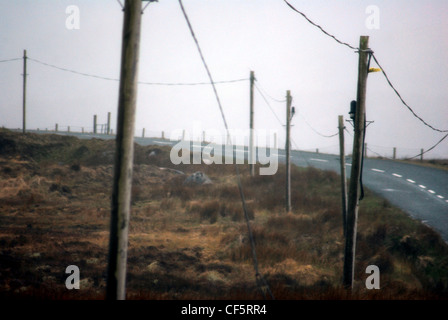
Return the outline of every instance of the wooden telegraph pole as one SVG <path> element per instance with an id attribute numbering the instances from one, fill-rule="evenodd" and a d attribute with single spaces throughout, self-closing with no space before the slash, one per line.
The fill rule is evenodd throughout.
<path id="1" fill-rule="evenodd" d="M 290 187 L 291 189 L 290 167 L 290 132 L 291 110 L 291 106 L 292 100 L 289 89 L 287 92 L 287 96 L 286 103 L 287 101 L 286 112 L 286 143 L 285 147 L 286 155 L 286 212 L 290 212 L 291 210 L 291 192 Z"/>
<path id="2" fill-rule="evenodd" d="M 107 123 L 107 135 L 111 134 L 110 133 L 111 127 L 110 129 L 111 119 L 111 112 L 108 112 Z"/>
<path id="3" fill-rule="evenodd" d="M 254 144 L 254 82 L 255 78 L 254 75 L 254 71 L 251 71 L 250 74 L 250 130 L 249 151 L 249 162 L 250 176 L 254 176 L 255 172 L 254 159 L 255 155 Z"/>
<path id="4" fill-rule="evenodd" d="M 24 50 L 23 61 L 23 133 L 27 132 L 26 131 L 26 88 L 27 68 L 27 54 L 26 50 Z"/>
<path id="5" fill-rule="evenodd" d="M 353 288 L 355 253 L 356 245 L 357 225 L 360 191 L 360 181 L 362 166 L 364 129 L 366 124 L 365 116 L 366 89 L 368 70 L 368 59 L 369 55 L 368 48 L 369 36 L 360 36 L 358 76 L 357 98 L 356 111 L 354 123 L 354 139 L 352 161 L 351 173 L 348 198 L 347 219 L 347 223 L 343 277 L 343 283 L 345 287 L 351 290 Z"/>
<path id="6" fill-rule="evenodd" d="M 93 124 L 93 133 L 96 134 L 97 132 L 97 115 L 94 115 Z"/>
<path id="7" fill-rule="evenodd" d="M 347 205 L 347 183 L 346 176 L 345 153 L 344 129 L 345 127 L 343 121 L 343 116 L 339 114 L 338 121 L 339 134 L 340 156 L 340 164 L 341 182 L 342 204 L 342 214 L 343 230 L 344 238 L 346 235 L 346 227 Z"/>
<path id="8" fill-rule="evenodd" d="M 141 0 L 126 0 L 124 8 L 124 20 L 122 38 L 121 68 L 120 79 L 116 144 L 114 177 L 111 210 L 111 219 L 106 298 L 110 300 L 125 300 L 125 291 L 128 238 L 128 230 L 130 211 L 132 181 L 134 146 L 134 130 L 138 73 L 141 20 L 142 9 Z"/>

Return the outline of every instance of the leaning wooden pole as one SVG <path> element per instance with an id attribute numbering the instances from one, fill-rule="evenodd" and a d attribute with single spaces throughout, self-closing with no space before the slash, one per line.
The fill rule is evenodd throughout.
<path id="1" fill-rule="evenodd" d="M 27 52 L 28 51 L 24 50 L 23 61 L 23 94 L 22 98 L 23 116 L 23 127 L 22 129 L 23 133 L 26 133 L 26 98 L 27 78 Z"/>
<path id="2" fill-rule="evenodd" d="M 365 115 L 366 87 L 368 71 L 368 59 L 369 55 L 368 48 L 369 36 L 361 36 L 360 41 L 358 73 L 357 101 L 354 125 L 354 138 L 351 173 L 348 198 L 346 238 L 343 275 L 343 285 L 348 289 L 353 289 L 354 271 L 356 244 L 357 226 L 360 192 L 360 180 L 362 167 L 363 147 L 363 143 L 365 123 Z"/>
<path id="3" fill-rule="evenodd" d="M 250 175 L 253 176 L 255 175 L 255 160 L 254 139 L 254 84 L 255 78 L 254 73 L 252 70 L 250 73 L 250 130 L 249 151 L 249 157 L 248 161 L 249 163 Z"/>
<path id="4" fill-rule="evenodd" d="M 131 205 L 131 196 L 133 165 L 134 145 L 134 130 L 138 74 L 139 51 L 141 22 L 141 0 L 126 0 L 124 8 L 124 19 L 122 39 L 122 48 L 117 127 L 114 177 L 112 197 L 109 254 L 106 296 L 107 300 L 124 300 L 126 293 L 126 273 L 128 238 L 128 229 Z"/>
<path id="5" fill-rule="evenodd" d="M 286 194 L 285 198 L 286 202 L 286 212 L 291 212 L 291 176 L 290 153 L 290 149 L 291 145 L 290 140 L 290 133 L 291 111 L 291 107 L 292 99 L 290 94 L 290 90 L 287 91 L 287 96 L 286 101 L 287 99 L 286 114 L 286 143 L 285 147 L 286 155 Z"/>
<path id="6" fill-rule="evenodd" d="M 345 127 L 343 121 L 343 116 L 339 114 L 338 121 L 339 136 L 340 154 L 340 166 L 341 186 L 342 208 L 342 218 L 343 230 L 344 238 L 346 235 L 346 227 L 347 205 L 347 183 L 346 176 L 345 153 L 345 146 L 344 131 Z"/>

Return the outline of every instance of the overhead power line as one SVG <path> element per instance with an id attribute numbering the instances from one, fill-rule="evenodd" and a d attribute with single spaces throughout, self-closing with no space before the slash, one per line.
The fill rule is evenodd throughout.
<path id="1" fill-rule="evenodd" d="M 90 74 L 69 69 L 61 67 L 41 61 L 33 58 L 26 57 L 31 61 L 38 63 L 42 65 L 63 71 L 83 76 L 88 77 L 111 81 L 119 81 L 119 79 Z M 181 83 L 153 82 L 149 82 L 139 81 L 138 84 L 144 85 L 167 86 L 186 86 L 207 85 L 211 84 L 208 82 L 201 82 Z M 232 83 L 244 81 L 248 81 L 248 78 L 242 78 L 238 79 L 218 81 L 214 82 L 214 84 L 219 84 Z M 14 60 L 23 59 L 19 58 L 17 59 L 12 59 Z"/>
<path id="2" fill-rule="evenodd" d="M 436 128 L 429 124 L 423 119 L 419 116 L 416 113 L 404 100 L 400 94 L 391 82 L 389 78 L 381 65 L 378 61 L 375 55 L 372 52 L 372 57 L 380 69 L 381 69 L 384 76 L 389 85 L 393 90 L 401 101 L 414 116 L 424 124 L 428 127 L 435 131 L 445 133 L 443 132 L 448 132 L 448 130 L 443 130 Z"/>
<path id="3" fill-rule="evenodd" d="M 259 79 L 255 79 L 258 84 L 258 90 L 261 91 L 259 90 L 263 91 L 263 95 L 266 96 L 272 100 L 279 103 L 286 103 L 286 99 L 278 99 L 274 98 L 270 95 L 267 92 L 261 85 L 259 81 L 257 80 Z"/>
<path id="4" fill-rule="evenodd" d="M 425 151 L 419 153 L 414 156 L 405 158 L 402 160 L 411 160 L 415 158 L 420 157 L 425 154 L 433 150 L 434 149 L 442 142 L 448 137 L 448 134 L 445 135 L 445 136 L 441 138 L 438 142 L 431 147 L 425 150 L 423 149 L 421 149 Z M 369 147 L 367 147 L 367 150 L 375 154 L 380 157 L 391 160 L 395 160 L 396 159 L 380 154 L 380 153 L 373 150 Z M 377 146 L 375 147 L 380 147 L 385 148 L 387 147 Z"/>
<path id="5" fill-rule="evenodd" d="M 437 147 L 440 143 L 448 137 L 448 134 L 446 134 L 443 138 L 439 140 L 436 144 L 423 152 L 420 153 L 410 158 L 406 158 L 405 160 L 409 160 L 422 156 L 424 154 L 425 154 L 430 151 Z"/>
<path id="6" fill-rule="evenodd" d="M 273 300 L 274 297 L 266 281 L 260 273 L 258 267 L 258 262 L 255 247 L 255 243 L 251 229 L 244 195 L 238 166 L 235 162 L 235 167 L 237 179 L 238 187 L 241 198 L 243 209 L 244 214 L 249 235 L 253 259 L 254 268 L 255 272 L 255 277 L 259 286 L 263 285 Z M 207 73 L 215 95 L 221 114 L 228 136 L 230 136 L 230 133 L 222 106 L 216 87 L 209 69 L 204 57 L 200 46 L 193 29 L 187 14 L 182 3 L 182 0 L 179 0 L 179 4 L 189 29 L 192 37 L 196 45 L 199 54 L 205 69 Z M 264 296 L 264 291 L 262 288 L 261 290 Z"/>
<path id="7" fill-rule="evenodd" d="M 391 82 L 385 71 L 379 63 L 376 57 L 373 52 L 369 49 L 371 56 L 377 64 L 381 70 L 387 81 L 390 86 L 399 98 L 403 104 L 415 117 L 428 127 L 435 131 L 445 133 L 443 132 L 448 132 L 448 130 L 442 130 L 435 127 L 427 123 L 424 119 L 417 115 L 415 111 L 406 103 L 398 91 Z M 347 43 L 340 40 L 333 35 L 329 33 L 325 30 L 319 25 L 315 23 L 311 20 L 302 12 L 298 10 L 287 1 L 285 0 L 283 1 L 293 10 L 305 18 L 309 23 L 318 28 L 326 35 L 332 38 L 337 42 L 342 45 L 346 46 L 351 49 L 355 50 L 359 53 L 359 48 L 351 45 Z"/>
<path id="8" fill-rule="evenodd" d="M 306 119 L 299 110 L 297 110 L 300 115 L 306 124 L 317 134 L 323 137 L 327 138 L 331 138 L 336 136 L 339 135 L 339 132 L 337 132 L 334 134 L 330 135 L 326 135 L 321 133 L 314 128 Z"/>
<path id="9" fill-rule="evenodd" d="M 139 82 L 139 84 L 148 85 L 170 86 L 187 86 L 206 85 L 210 85 L 210 82 L 206 82 L 186 83 L 173 83 L 153 82 Z M 247 78 L 240 78 L 242 79 L 227 80 L 219 81 L 215 81 L 214 84 L 222 84 L 240 82 L 250 80 Z"/>
<path id="10" fill-rule="evenodd" d="M 324 30 L 321 26 L 315 23 L 311 20 L 302 12 L 298 10 L 287 1 L 285 0 L 283 1 L 293 10 L 304 17 L 309 23 L 316 27 L 320 29 L 323 33 L 332 38 L 337 42 L 342 45 L 349 47 L 349 48 L 354 50 L 358 50 L 359 48 L 353 46 L 347 43 L 340 40 L 333 35 Z"/>
<path id="11" fill-rule="evenodd" d="M 14 58 L 12 59 L 0 60 L 0 63 L 14 61 L 23 59 L 21 58 Z"/>
<path id="12" fill-rule="evenodd" d="M 268 102 L 266 98 L 260 89 L 257 85 L 256 83 L 255 86 L 255 87 L 265 102 L 268 107 L 280 124 L 280 125 L 284 126 L 284 125 L 273 109 L 269 102 Z"/>
<path id="13" fill-rule="evenodd" d="M 115 81 L 119 81 L 119 79 L 106 77 L 102 76 L 95 75 L 81 72 L 65 68 L 61 67 L 51 64 L 32 58 L 28 57 L 29 60 L 40 64 L 45 66 L 57 69 L 63 71 L 72 73 L 83 76 L 96 78 L 104 80 Z"/>

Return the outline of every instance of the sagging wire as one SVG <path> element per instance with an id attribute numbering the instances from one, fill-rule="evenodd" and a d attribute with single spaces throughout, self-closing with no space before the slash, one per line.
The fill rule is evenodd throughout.
<path id="1" fill-rule="evenodd" d="M 22 58 L 12 58 L 14 59 L 0 60 L 0 63 L 14 61 L 24 59 Z"/>
<path id="2" fill-rule="evenodd" d="M 429 124 L 423 119 L 419 116 L 416 113 L 404 100 L 398 91 L 392 83 L 389 78 L 384 69 L 378 61 L 378 60 L 374 54 L 372 52 L 372 56 L 375 62 L 381 70 L 387 82 L 401 101 L 404 106 L 406 106 L 409 111 L 419 120 L 425 125 L 435 131 L 443 133 L 448 131 L 448 130 L 443 130 L 436 128 Z"/>
<path id="3" fill-rule="evenodd" d="M 357 48 L 347 43 L 340 40 L 333 35 L 324 30 L 321 26 L 315 23 L 306 16 L 305 14 L 298 10 L 287 1 L 285 0 L 283 1 L 294 11 L 298 13 L 304 17 L 309 23 L 318 28 L 325 34 L 333 39 L 340 44 L 344 45 L 354 50 L 358 50 L 360 48 Z"/>
<path id="4" fill-rule="evenodd" d="M 250 240 L 253 259 L 254 268 L 255 272 L 255 277 L 262 293 L 265 298 L 266 298 L 263 288 L 267 291 L 271 298 L 274 299 L 274 297 L 266 281 L 259 271 L 258 266 L 258 262 L 255 247 L 255 243 L 250 225 L 249 217 L 247 212 L 246 203 L 242 186 L 241 181 L 240 174 L 238 166 L 235 161 L 235 167 L 237 179 L 238 187 L 242 203 L 245 218 L 248 230 Z M 206 70 L 216 98 L 227 133 L 228 137 L 230 137 L 230 133 L 219 96 L 216 87 L 209 69 L 204 57 L 198 41 L 194 32 L 187 14 L 183 5 L 182 0 L 179 0 L 179 4 L 185 19 L 190 31 L 192 37 L 195 43 L 197 48 L 204 67 Z M 229 138 L 229 143 L 231 143 Z"/>
<path id="5" fill-rule="evenodd" d="M 113 81 L 119 81 L 119 79 L 95 75 L 77 71 L 61 67 L 41 61 L 33 58 L 26 57 L 31 61 L 38 63 L 42 65 L 63 71 L 68 72 L 75 74 L 104 80 Z M 165 86 L 188 86 L 207 85 L 211 84 L 208 82 L 200 82 L 184 83 L 180 83 L 146 82 L 140 81 L 137 83 L 142 85 Z M 242 78 L 240 79 L 226 80 L 218 81 L 213 82 L 217 84 L 236 83 L 234 82 L 248 81 L 248 78 Z M 12 59 L 14 60 L 23 59 L 19 58 L 17 59 Z"/>

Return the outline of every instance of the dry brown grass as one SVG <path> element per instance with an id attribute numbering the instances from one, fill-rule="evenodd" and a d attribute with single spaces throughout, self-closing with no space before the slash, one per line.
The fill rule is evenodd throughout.
<path id="1" fill-rule="evenodd" d="M 286 214 L 284 207 L 284 167 L 280 166 L 277 175 L 250 177 L 246 166 L 240 166 L 244 190 L 260 268 L 276 299 L 421 299 L 446 297 L 448 275 L 447 246 L 432 230 L 410 219 L 383 200 L 376 198 L 368 192 L 360 211 L 355 282 L 355 290 L 350 294 L 341 287 L 343 242 L 339 197 L 339 178 L 335 173 L 292 167 L 293 212 Z M 252 254 L 233 166 L 213 165 L 184 165 L 176 167 L 167 160 L 169 149 L 157 148 L 157 155 L 149 157 L 153 147 L 137 147 L 134 171 L 129 243 L 127 288 L 129 299 L 263 299 L 255 281 Z M 59 146 L 77 156 L 62 162 L 48 158 L 37 160 L 15 154 L 0 159 L 0 294 L 6 298 L 57 299 L 103 299 L 105 290 L 109 233 L 110 193 L 112 184 L 113 167 L 109 156 L 110 142 L 73 142 L 70 138 L 70 144 L 58 140 Z M 161 168 L 175 168 L 188 174 L 202 170 L 215 182 L 207 186 L 187 186 L 182 183 L 186 176 Z M 381 290 L 365 290 L 365 267 L 374 263 L 381 268 Z M 73 263 L 81 269 L 81 289 L 70 291 L 65 288 L 65 268 Z M 19 139 L 14 141 L 16 149 L 24 150 Z M 59 155 L 56 146 L 51 152 Z"/>

